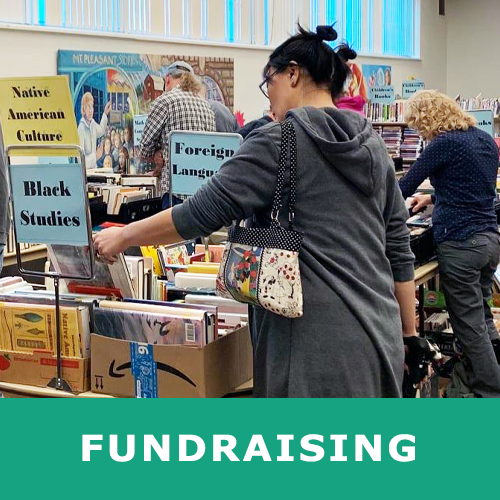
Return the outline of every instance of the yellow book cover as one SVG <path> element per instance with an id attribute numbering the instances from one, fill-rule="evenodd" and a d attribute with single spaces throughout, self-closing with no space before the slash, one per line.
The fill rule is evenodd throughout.
<path id="1" fill-rule="evenodd" d="M 155 247 L 151 246 L 142 246 L 141 250 L 143 257 L 151 257 L 153 260 L 153 269 L 154 273 L 158 276 L 162 276 L 163 272 L 162 273 L 162 268 L 158 257 L 157 250 Z"/>
<path id="2" fill-rule="evenodd" d="M 79 347 L 80 343 L 79 334 L 79 324 L 77 310 L 76 308 L 61 308 L 60 314 L 61 314 L 60 322 L 61 328 L 61 334 L 63 349 L 63 355 L 66 357 L 79 357 Z"/>
<path id="3" fill-rule="evenodd" d="M 9 326 L 10 324 L 10 311 L 5 310 L 2 303 L 0 303 L 0 348 L 3 350 L 11 351 L 13 347 L 12 344 L 12 332 Z"/>
<path id="4" fill-rule="evenodd" d="M 34 305 L 9 303 L 2 303 L 2 315 L 5 322 L 5 329 L 10 332 L 12 340 L 12 350 L 22 352 L 32 352 L 35 350 L 50 351 L 50 339 L 51 322 L 50 313 L 42 306 L 34 307 Z"/>
<path id="5" fill-rule="evenodd" d="M 42 350 L 56 354 L 57 350 L 55 313 L 55 306 L 34 304 L 0 303 L 2 332 L 9 332 L 12 339 L 11 349 L 20 352 L 30 352 Z M 60 314 L 62 353 L 64 357 L 77 357 L 80 349 L 78 312 L 77 308 L 61 307 Z"/>
<path id="6" fill-rule="evenodd" d="M 188 273 L 205 274 L 213 274 L 217 275 L 219 271 L 220 267 L 220 264 L 212 264 L 208 263 L 204 264 L 202 263 L 198 263 L 200 264 L 196 264 L 188 265 Z"/>

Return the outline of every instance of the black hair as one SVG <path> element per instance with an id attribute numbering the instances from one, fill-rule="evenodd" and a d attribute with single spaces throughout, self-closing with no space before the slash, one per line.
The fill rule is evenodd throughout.
<path id="1" fill-rule="evenodd" d="M 334 49 L 324 42 L 334 42 L 338 37 L 337 33 L 333 26 L 318 26 L 315 32 L 308 31 L 298 24 L 298 33 L 287 40 L 272 53 L 264 70 L 264 78 L 268 78 L 272 67 L 278 73 L 282 73 L 287 69 L 291 62 L 295 62 L 300 66 L 306 69 L 315 84 L 328 87 L 334 100 L 342 94 L 345 82 L 350 72 L 347 61 L 356 58 L 357 53 L 345 43 Z"/>

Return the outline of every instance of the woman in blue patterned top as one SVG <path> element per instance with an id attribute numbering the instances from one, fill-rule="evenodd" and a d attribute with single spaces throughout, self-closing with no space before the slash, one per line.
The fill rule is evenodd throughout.
<path id="1" fill-rule="evenodd" d="M 500 242 L 494 205 L 497 198 L 496 185 L 499 163 L 498 148 L 489 134 L 475 127 L 477 121 L 450 98 L 436 91 L 420 91 L 408 101 L 405 116 L 408 125 L 416 129 L 430 143 L 402 181 L 400 187 L 405 198 L 412 196 L 424 180 L 429 178 L 435 190 L 435 196 L 415 194 L 413 210 L 418 211 L 428 205 L 434 204 L 433 223 L 441 276 L 452 327 L 463 348 L 464 361 L 456 366 L 453 380 L 462 382 L 473 395 L 480 397 L 500 397 L 500 368 L 494 351 L 500 347 L 500 339 L 494 324 L 489 304 L 491 293 L 493 276 L 500 259 Z M 449 393 L 458 394 L 460 390 Z"/>

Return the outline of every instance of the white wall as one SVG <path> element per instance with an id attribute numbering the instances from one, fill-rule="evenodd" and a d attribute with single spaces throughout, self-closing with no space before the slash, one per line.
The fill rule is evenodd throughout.
<path id="1" fill-rule="evenodd" d="M 261 78 L 262 69 L 266 63 L 271 50 L 254 49 L 147 41 L 107 36 L 90 36 L 82 34 L 53 33 L 20 29 L 0 28 L 0 77 L 17 76 L 43 76 L 57 74 L 57 49 L 78 50 L 207 56 L 220 57 L 233 57 L 235 62 L 235 109 L 243 111 L 247 120 L 259 117 L 268 105 L 258 88 Z M 411 76 L 424 79 L 428 87 L 446 89 L 446 19 L 438 17 L 438 0 L 422 0 L 421 61 L 398 59 L 386 59 L 360 58 L 359 63 L 382 63 L 392 65 L 394 83 L 397 91 L 401 91 L 401 81 Z"/>
<path id="2" fill-rule="evenodd" d="M 500 64 L 496 63 L 499 54 L 497 49 L 500 17 L 500 0 L 449 0 L 447 8 L 448 32 L 448 68 L 447 72 L 448 88 L 448 93 L 453 96 L 460 94 L 466 98 L 474 97 L 480 93 L 485 97 L 496 97 L 500 95 Z"/>

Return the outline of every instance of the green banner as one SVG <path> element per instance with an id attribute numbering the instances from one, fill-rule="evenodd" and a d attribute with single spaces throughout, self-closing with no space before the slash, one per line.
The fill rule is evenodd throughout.
<path id="1" fill-rule="evenodd" d="M 41 497 L 58 498 L 210 498 L 305 499 L 328 498 L 356 499 L 375 498 L 422 499 L 427 497 L 468 498 L 497 495 L 499 434 L 494 423 L 500 408 L 498 401 L 450 400 L 243 400 L 4 400 L 0 401 L 0 479 L 2 499 Z M 481 415 L 494 424 L 478 423 L 477 418 Z"/>

